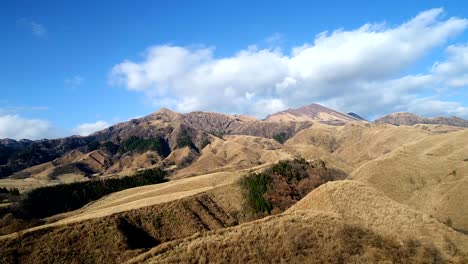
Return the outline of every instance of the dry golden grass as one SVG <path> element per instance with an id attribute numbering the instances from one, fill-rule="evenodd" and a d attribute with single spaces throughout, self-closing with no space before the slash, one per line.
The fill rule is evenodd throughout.
<path id="1" fill-rule="evenodd" d="M 53 180 L 49 179 L 38 179 L 34 177 L 30 178 L 22 179 L 16 179 L 10 178 L 0 179 L 0 187 L 5 187 L 9 189 L 12 188 L 18 188 L 20 192 L 24 192 L 40 187 L 59 184 L 75 182 L 80 181 L 84 181 L 88 180 L 88 178 L 78 174 L 63 174 Z"/>
<path id="2" fill-rule="evenodd" d="M 468 237 L 450 228 L 427 215 L 394 201 L 371 187 L 356 181 L 345 180 L 345 181 L 330 182 L 319 187 L 287 211 L 292 212 L 303 210 L 314 210 L 332 213 L 340 215 L 346 223 L 356 224 L 385 236 L 394 236 L 403 239 L 417 239 L 431 242 L 447 257 L 457 257 L 457 252 L 468 253 Z"/>
<path id="3" fill-rule="evenodd" d="M 120 232 L 115 221 L 123 217 L 163 243 L 133 260 L 163 263 L 181 262 L 298 263 L 373 263 L 377 262 L 426 263 L 436 260 L 458 263 L 465 261 L 468 248 L 468 237 L 453 229 L 468 231 L 468 130 L 438 125 L 393 126 L 355 123 L 340 127 L 314 123 L 312 127 L 302 131 L 282 145 L 271 139 L 249 136 L 226 136 L 222 139 L 214 137 L 192 164 L 182 169 L 184 161 L 193 154 L 186 148 L 176 150 L 165 160 L 179 168 L 168 183 L 135 188 L 112 194 L 73 212 L 55 216 L 48 219 L 52 223 L 0 238 L 7 246 L 0 247 L 2 256 L 10 257 L 24 249 L 23 259 L 31 262 L 35 259 L 68 261 L 89 259 L 101 262 L 111 260 L 121 262 L 142 253 L 144 249 L 129 249 L 127 237 Z M 293 158 L 324 159 L 328 167 L 336 167 L 351 173 L 353 181 L 333 182 L 320 187 L 283 214 L 234 227 L 200 234 L 187 238 L 195 233 L 223 227 L 225 220 L 221 224 L 209 217 L 211 210 L 219 210 L 219 215 L 229 218 L 241 210 L 242 198 L 238 185 L 232 184 L 248 171 L 259 171 L 280 160 Z M 131 174 L 140 168 L 155 166 L 161 159 L 154 153 L 148 152 L 143 154 L 129 155 L 105 172 Z M 23 190 L 51 183 L 48 177 L 55 165 L 43 164 L 28 169 L 35 177 L 20 180 L 0 179 L 0 186 L 19 187 Z M 159 231 L 148 224 L 155 211 L 160 212 L 159 208 L 175 212 L 182 221 L 189 223 L 185 230 L 183 224 L 169 225 Z M 105 157 L 94 154 L 70 153 L 63 161 L 85 161 L 96 168 L 105 163 Z M 197 204 L 201 195 L 208 195 L 215 205 L 202 217 L 186 211 L 187 200 L 194 212 L 202 210 Z M 75 175 L 59 176 L 58 181 L 76 180 Z M 53 248 L 55 241 L 68 252 L 60 252 Z M 64 256 L 54 260 L 54 254 Z M 169 210 L 166 204 L 175 204 Z M 94 250 L 96 243 L 103 244 Z M 137 222 L 144 217 L 143 224 Z"/>
<path id="4" fill-rule="evenodd" d="M 430 263 L 435 258 L 440 261 L 444 260 L 438 251 L 430 245 L 416 240 L 403 241 L 379 235 L 367 229 L 354 225 L 347 224 L 339 216 L 327 213 L 310 211 L 304 211 L 278 215 L 238 226 L 195 235 L 189 238 L 163 244 L 133 259 L 129 263 L 270 263 L 413 263 Z"/>
<path id="5" fill-rule="evenodd" d="M 384 155 L 405 144 L 407 144 L 432 135 L 430 131 L 425 130 L 418 127 L 399 127 L 388 125 L 379 125 L 355 123 L 348 124 L 340 127 L 316 123 L 310 128 L 303 130 L 286 142 L 287 149 L 296 155 L 309 159 L 321 159 L 349 173 L 364 163 Z"/>
<path id="6" fill-rule="evenodd" d="M 197 233 L 235 225 L 237 221 L 226 213 L 223 207 L 216 202 L 216 197 L 210 194 L 200 194 L 170 202 L 127 211 L 107 216 L 65 225 L 52 226 L 48 228 L 22 233 L 17 236 L 5 238 L 0 242 L 0 263 L 121 263 L 144 252 L 150 248 L 165 242 L 184 238 Z"/>
<path id="7" fill-rule="evenodd" d="M 463 263 L 468 260 L 468 237 L 453 230 L 426 215 L 398 203 L 386 197 L 374 189 L 361 183 L 353 181 L 339 181 L 328 183 L 313 191 L 306 197 L 284 213 L 234 227 L 198 234 L 191 237 L 162 244 L 131 260 L 130 263 L 301 263 L 454 263 Z"/>
<path id="8" fill-rule="evenodd" d="M 386 155 L 362 165 L 352 173 L 352 178 L 371 185 L 396 201 L 406 204 L 427 214 L 434 216 L 442 222 L 447 222 L 457 229 L 468 230 L 468 173 L 468 130 L 464 130 L 445 134 L 433 135 L 403 146 Z"/>
<path id="9" fill-rule="evenodd" d="M 150 185 L 129 189 L 111 194 L 78 210 L 50 217 L 47 221 L 52 223 L 46 224 L 21 231 L 21 233 L 35 232 L 39 230 L 78 222 L 103 217 L 122 212 L 160 204 L 176 200 L 211 190 L 218 187 L 232 184 L 238 181 L 241 174 L 236 172 L 230 173 L 226 172 L 222 172 L 177 180 L 154 185 Z M 0 237 L 0 240 L 18 236 L 18 232 L 10 235 Z"/>
<path id="10" fill-rule="evenodd" d="M 211 144 L 207 145 L 201 152 L 201 156 L 188 167 L 177 171 L 173 179 L 181 178 L 213 172 L 220 171 L 234 171 L 252 168 L 263 165 L 274 163 L 280 160 L 293 158 L 288 152 L 283 150 L 281 144 L 271 139 L 251 136 L 224 136 L 223 139 L 215 137 L 211 138 Z"/>

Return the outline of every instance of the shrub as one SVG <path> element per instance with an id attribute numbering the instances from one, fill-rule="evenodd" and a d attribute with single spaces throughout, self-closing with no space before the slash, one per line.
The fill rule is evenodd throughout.
<path id="1" fill-rule="evenodd" d="M 142 153 L 151 150 L 158 152 L 161 156 L 166 157 L 170 154 L 170 149 L 166 141 L 162 138 L 153 138 L 145 139 L 135 136 L 131 136 L 121 144 L 117 151 L 120 153 L 133 152 Z"/>
<path id="2" fill-rule="evenodd" d="M 178 148 L 182 148 L 187 146 L 193 149 L 197 149 L 190 136 L 186 130 L 181 130 L 177 137 L 177 146 Z"/>
<path id="3" fill-rule="evenodd" d="M 221 138 L 219 139 L 223 139 L 223 138 L 225 134 L 225 132 L 223 131 L 213 131 L 209 132 L 209 133 L 216 137 Z"/>
<path id="4" fill-rule="evenodd" d="M 266 212 L 270 215 L 272 207 L 270 201 L 265 200 L 263 196 L 265 192 L 269 189 L 269 185 L 272 183 L 272 179 L 269 175 L 265 174 L 254 174 L 249 175 L 244 178 L 242 184 L 247 191 L 247 202 L 252 209 L 256 213 L 262 213 Z"/>
<path id="5" fill-rule="evenodd" d="M 88 146 L 88 151 L 90 152 L 96 150 L 100 147 L 100 145 L 99 141 L 93 141 L 89 143 Z"/>
<path id="6" fill-rule="evenodd" d="M 283 144 L 288 138 L 287 134 L 285 132 L 281 132 L 273 136 L 273 139 L 280 143 L 281 144 Z"/>
<path id="7" fill-rule="evenodd" d="M 200 149 L 204 149 L 205 147 L 211 143 L 208 137 L 204 137 L 204 138 L 201 144 Z"/>
<path id="8" fill-rule="evenodd" d="M 119 149 L 119 145 L 114 144 L 113 142 L 107 141 L 106 140 L 100 147 L 110 154 L 112 154 L 112 155 L 117 153 Z"/>

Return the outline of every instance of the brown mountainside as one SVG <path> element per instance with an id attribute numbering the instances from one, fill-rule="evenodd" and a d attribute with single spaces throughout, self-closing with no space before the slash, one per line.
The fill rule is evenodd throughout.
<path id="1" fill-rule="evenodd" d="M 418 124 L 437 124 L 453 126 L 460 127 L 468 127 L 468 120 L 463 119 L 458 117 L 447 117 L 439 116 L 431 118 L 427 118 L 421 117 L 411 113 L 401 112 L 397 113 L 393 113 L 373 121 L 378 124 L 408 125 L 407 126 Z"/>
<path id="2" fill-rule="evenodd" d="M 293 121 L 297 122 L 304 121 L 317 121 L 329 124 L 338 124 L 342 125 L 351 122 L 363 122 L 364 120 L 356 117 L 327 108 L 318 104 L 309 105 L 294 109 L 288 109 L 268 116 L 265 120 L 270 121 L 284 121 L 282 122 Z"/>

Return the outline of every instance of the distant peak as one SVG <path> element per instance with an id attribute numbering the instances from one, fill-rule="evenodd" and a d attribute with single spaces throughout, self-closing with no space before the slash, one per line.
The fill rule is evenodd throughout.
<path id="1" fill-rule="evenodd" d="M 374 121 L 375 123 L 380 124 L 406 125 L 411 126 L 417 124 L 437 124 L 454 126 L 459 127 L 468 127 L 468 120 L 463 119 L 459 117 L 446 117 L 440 116 L 429 118 L 422 117 L 412 113 L 404 112 L 396 112 L 382 117 Z"/>
<path id="2" fill-rule="evenodd" d="M 348 115 L 363 121 L 368 121 L 368 120 L 353 112 L 350 112 L 346 114 L 348 114 Z"/>
<path id="3" fill-rule="evenodd" d="M 297 108 L 290 108 L 286 110 L 267 116 L 265 120 L 270 121 L 308 121 L 331 122 L 336 122 L 345 123 L 359 121 L 363 121 L 363 120 L 335 110 L 326 107 L 319 104 L 314 103 Z"/>
<path id="4" fill-rule="evenodd" d="M 178 113 L 167 108 L 160 108 L 160 109 L 153 113 L 154 114 L 160 113 L 169 114 L 176 114 Z"/>

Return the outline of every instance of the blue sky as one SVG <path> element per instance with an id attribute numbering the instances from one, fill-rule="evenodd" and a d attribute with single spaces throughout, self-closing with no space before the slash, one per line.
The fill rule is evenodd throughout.
<path id="1" fill-rule="evenodd" d="M 456 115 L 468 118 L 468 32 L 468 5 L 462 1 L 367 1 L 258 1 L 234 1 L 228 4 L 217 1 L 55 1 L 17 0 L 0 2 L 0 29 L 4 36 L 0 42 L 1 59 L 0 138 L 40 138 L 89 133 L 113 123 L 148 114 L 163 106 L 182 112 L 201 110 L 249 114 L 261 118 L 272 112 L 316 102 L 344 111 L 354 111 L 370 119 L 395 111 L 410 111 L 424 116 L 441 115 Z"/>

